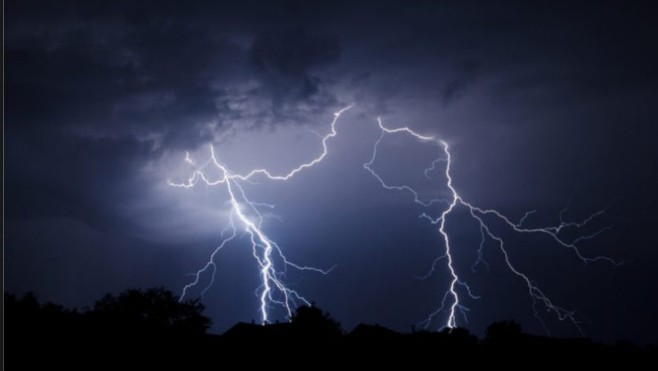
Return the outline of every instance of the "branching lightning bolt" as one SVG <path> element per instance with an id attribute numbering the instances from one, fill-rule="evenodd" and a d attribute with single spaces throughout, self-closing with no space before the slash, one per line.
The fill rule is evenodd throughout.
<path id="1" fill-rule="evenodd" d="M 489 267 L 483 256 L 483 249 L 487 237 L 496 243 L 504 258 L 505 263 L 511 272 L 524 281 L 533 304 L 534 314 L 548 333 L 548 329 L 538 311 L 537 305 L 543 305 L 547 311 L 552 312 L 561 320 L 569 320 L 581 331 L 575 311 L 568 310 L 554 304 L 531 278 L 514 265 L 502 237 L 495 233 L 486 221 L 484 217 L 493 217 L 507 225 L 509 229 L 517 233 L 547 235 L 559 246 L 572 250 L 578 259 L 585 263 L 597 261 L 606 261 L 616 265 L 622 263 L 605 256 L 588 257 L 583 254 L 577 244 L 585 240 L 591 239 L 612 227 L 608 226 L 588 235 L 581 236 L 570 242 L 559 235 L 566 228 L 580 228 L 586 226 L 594 219 L 603 214 L 605 210 L 598 211 L 580 222 L 565 222 L 563 218 L 566 208 L 560 212 L 560 221 L 559 225 L 536 228 L 528 228 L 523 226 L 528 217 L 537 211 L 529 211 L 516 223 L 495 209 L 484 209 L 464 200 L 454 186 L 451 170 L 452 158 L 448 143 L 435 137 L 422 135 L 407 127 L 388 128 L 378 119 L 380 135 L 374 144 L 371 159 L 362 166 L 375 177 L 382 187 L 388 190 L 406 191 L 412 195 L 414 202 L 426 208 L 437 202 L 443 202 L 447 204 L 438 217 L 431 217 L 427 212 L 419 215 L 433 224 L 438 226 L 438 231 L 443 241 L 444 252 L 434 260 L 428 273 L 420 278 L 428 278 L 435 270 L 439 262 L 445 261 L 450 277 L 448 288 L 442 298 L 441 304 L 422 324 L 429 326 L 438 314 L 447 311 L 447 319 L 442 328 L 457 328 L 457 313 L 458 309 L 466 318 L 467 308 L 460 302 L 460 291 L 475 299 L 480 298 L 473 294 L 467 283 L 461 280 L 454 264 L 452 252 L 452 242 L 446 227 L 446 220 L 457 207 L 465 207 L 473 219 L 479 223 L 481 238 L 477 259 L 470 269 L 474 271 L 479 263 Z M 432 162 L 430 166 L 424 170 L 424 175 L 431 179 L 429 174 L 436 169 L 438 164 L 445 163 L 444 174 L 449 195 L 448 199 L 432 199 L 424 202 L 419 196 L 419 192 L 407 185 L 389 185 L 372 167 L 376 160 L 379 146 L 386 135 L 406 134 L 420 141 L 439 146 L 442 153 L 440 157 Z"/>
<path id="2" fill-rule="evenodd" d="M 386 190 L 407 192 L 413 196 L 413 202 L 427 209 L 420 217 L 435 225 L 442 241 L 443 251 L 432 263 L 429 272 L 420 278 L 427 279 L 433 274 L 441 262 L 444 262 L 450 277 L 448 287 L 441 299 L 441 305 L 422 322 L 428 327 L 440 313 L 448 312 L 442 328 L 457 328 L 457 312 L 461 313 L 466 322 L 469 309 L 462 304 L 461 296 L 465 294 L 474 299 L 478 299 L 465 281 L 461 279 L 453 258 L 453 242 L 446 227 L 446 221 L 457 208 L 465 208 L 473 219 L 479 224 L 481 239 L 476 260 L 470 268 L 474 273 L 480 264 L 490 269 L 484 257 L 484 249 L 487 239 L 494 242 L 500 251 L 509 270 L 524 282 L 532 300 L 534 313 L 544 328 L 548 331 L 539 312 L 539 305 L 556 315 L 558 319 L 571 321 L 580 331 L 579 321 L 574 311 L 565 309 L 553 303 L 534 281 L 514 264 L 502 237 L 495 232 L 487 220 L 497 220 L 515 233 L 545 235 L 559 246 L 571 250 L 583 263 L 605 261 L 616 265 L 622 263 L 605 256 L 585 256 L 577 244 L 597 236 L 610 228 L 609 226 L 568 241 L 560 233 L 565 230 L 583 228 L 606 211 L 601 210 L 578 222 L 565 222 L 563 216 L 569 206 L 560 212 L 559 225 L 532 228 L 524 226 L 527 220 L 536 210 L 527 211 L 516 223 L 497 210 L 482 208 L 464 200 L 453 184 L 451 169 L 453 163 L 448 143 L 433 136 L 421 135 L 408 127 L 388 128 L 378 119 L 379 136 L 374 144 L 371 157 L 363 166 L 379 183 Z M 332 269 L 324 270 L 313 267 L 297 265 L 286 258 L 280 246 L 269 237 L 262 228 L 264 218 L 259 208 L 274 206 L 249 200 L 242 186 L 242 182 L 250 182 L 259 176 L 272 181 L 287 181 L 299 173 L 322 162 L 329 153 L 328 141 L 337 135 L 336 125 L 342 113 L 352 107 L 348 106 L 335 113 L 329 133 L 323 136 L 313 131 L 321 140 L 323 150 L 318 156 L 282 174 L 275 174 L 264 168 L 254 169 L 244 174 L 235 173 L 217 159 L 214 147 L 210 146 L 210 159 L 198 166 L 187 153 L 184 161 L 195 167 L 192 176 L 182 183 L 168 182 L 173 187 L 192 188 L 200 182 L 208 186 L 222 186 L 228 195 L 230 207 L 229 225 L 223 233 L 221 242 L 212 253 L 207 263 L 193 275 L 194 279 L 184 287 L 180 299 L 184 298 L 189 290 L 200 283 L 202 275 L 209 271 L 211 276 L 210 283 L 201 291 L 202 296 L 213 283 L 217 267 L 214 257 L 227 245 L 236 239 L 240 229 L 248 235 L 252 252 L 260 270 L 261 285 L 257 290 L 263 324 L 270 322 L 270 306 L 277 305 L 282 306 L 291 317 L 293 307 L 300 303 L 309 304 L 308 300 L 282 282 L 287 267 L 326 274 Z M 440 150 L 440 155 L 424 172 L 424 176 L 432 180 L 431 172 L 442 169 L 448 193 L 447 197 L 424 200 L 416 189 L 408 185 L 393 185 L 386 182 L 373 168 L 380 146 L 386 135 L 409 135 L 421 142 L 437 146 Z M 437 204 L 445 204 L 436 217 L 431 216 L 430 208 L 435 208 Z M 207 168 L 219 172 L 220 176 L 212 178 L 207 173 Z"/>
<path id="3" fill-rule="evenodd" d="M 268 236 L 262 228 L 263 216 L 258 207 L 273 207 L 273 205 L 259 203 L 249 200 L 240 182 L 248 182 L 259 175 L 274 181 L 287 181 L 299 173 L 320 163 L 328 154 L 328 141 L 337 135 L 336 125 L 341 114 L 352 107 L 348 106 L 335 113 L 330 132 L 321 138 L 323 151 L 317 157 L 296 167 L 284 174 L 274 174 L 266 169 L 254 169 L 245 174 L 234 173 L 224 164 L 219 161 L 213 146 L 210 146 L 210 158 L 198 168 L 187 152 L 185 161 L 196 168 L 191 177 L 182 183 L 168 182 L 170 186 L 182 188 L 192 188 L 200 182 L 208 186 L 223 186 L 229 197 L 230 212 L 228 232 L 229 236 L 225 238 L 223 232 L 221 244 L 214 250 L 205 266 L 194 274 L 194 280 L 184 287 L 179 300 L 183 300 L 189 289 L 199 284 L 202 275 L 210 270 L 211 275 L 210 284 L 201 292 L 202 296 L 214 281 L 216 270 L 215 256 L 228 244 L 236 238 L 239 228 L 248 234 L 253 256 L 259 266 L 261 283 L 257 291 L 260 303 L 260 314 L 263 325 L 270 322 L 270 306 L 275 305 L 283 306 L 290 319 L 293 308 L 302 303 L 309 306 L 310 302 L 296 291 L 286 286 L 282 279 L 288 266 L 303 271 L 311 271 L 327 275 L 334 267 L 327 270 L 295 264 L 286 258 L 280 246 Z M 220 176 L 213 179 L 205 171 L 209 168 L 219 172 Z"/>

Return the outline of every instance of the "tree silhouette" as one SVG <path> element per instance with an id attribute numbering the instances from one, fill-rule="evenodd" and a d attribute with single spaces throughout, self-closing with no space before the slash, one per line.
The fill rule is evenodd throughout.
<path id="1" fill-rule="evenodd" d="M 129 289 L 116 296 L 108 294 L 96 302 L 90 314 L 119 330 L 146 331 L 157 333 L 166 332 L 173 332 L 193 334 L 204 334 L 211 324 L 211 320 L 203 315 L 204 306 L 197 300 L 189 300 L 181 302 L 174 296 L 172 292 L 164 288 L 155 288 L 144 291 L 137 289 Z"/>
<path id="2" fill-rule="evenodd" d="M 314 306 L 301 306 L 296 310 L 289 323 L 278 323 L 265 326 L 242 323 L 222 335 L 205 334 L 211 321 L 201 314 L 204 308 L 197 300 L 179 302 L 176 296 L 164 288 L 127 290 L 117 295 L 107 295 L 97 302 L 92 309 L 80 312 L 51 303 L 40 303 L 32 293 L 19 297 L 5 293 L 6 335 L 8 342 L 8 354 L 12 354 L 12 362 L 19 363 L 23 369 L 60 367 L 66 369 L 86 369 L 97 362 L 119 359 L 126 364 L 135 360 L 148 362 L 150 368 L 170 368 L 172 360 L 198 361 L 202 364 L 235 358 L 243 365 L 255 360 L 244 356 L 244 350 L 263 349 L 301 356 L 313 352 L 316 361 L 335 359 L 381 361 L 436 359 L 461 352 L 475 356 L 485 354 L 488 362 L 517 360 L 523 361 L 524 357 L 515 357 L 523 352 L 542 355 L 543 359 L 563 359 L 554 355 L 586 356 L 588 361 L 594 359 L 655 360 L 656 347 L 641 348 L 628 341 L 621 341 L 612 346 L 593 342 L 583 338 L 556 338 L 521 333 L 521 325 L 512 321 L 495 322 L 487 328 L 485 341 L 481 342 L 465 328 L 413 332 L 409 334 L 399 333 L 377 325 L 359 325 L 349 334 L 344 334 L 339 323 L 327 313 Z M 462 358 L 465 365 L 471 364 L 477 357 Z"/>
<path id="3" fill-rule="evenodd" d="M 296 330 L 307 335 L 311 335 L 329 337 L 340 336 L 342 332 L 340 323 L 334 320 L 329 314 L 314 306 L 308 306 L 304 305 L 297 308 L 291 319 L 292 324 Z"/>

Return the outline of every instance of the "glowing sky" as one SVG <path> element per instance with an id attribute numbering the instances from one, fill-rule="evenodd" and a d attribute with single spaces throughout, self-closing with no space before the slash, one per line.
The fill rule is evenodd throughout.
<path id="1" fill-rule="evenodd" d="M 290 272 L 285 282 L 330 312 L 349 329 L 359 322 L 377 323 L 405 331 L 437 308 L 449 276 L 445 271 L 419 281 L 441 250 L 436 229 L 417 218 L 422 211 L 403 193 L 385 191 L 363 167 L 379 135 L 377 116 L 392 127 L 406 126 L 450 142 L 453 180 L 464 198 L 486 208 L 495 208 L 518 220 L 530 209 L 529 225 L 557 224 L 560 211 L 572 200 L 564 219 L 577 220 L 605 207 L 606 212 L 590 231 L 613 224 L 615 228 L 582 245 L 585 253 L 629 261 L 621 266 L 582 262 L 547 239 L 506 236 L 515 259 L 560 306 L 579 310 L 585 332 L 598 339 L 654 340 L 658 325 L 656 291 L 658 255 L 654 233 L 658 203 L 658 140 L 656 94 L 658 55 L 655 5 L 648 2 L 606 5 L 597 2 L 469 3 L 358 1 L 338 6 L 333 2 L 273 1 L 113 2 L 101 5 L 80 1 L 10 1 L 6 2 L 5 91 L 5 290 L 21 293 L 32 289 L 41 298 L 83 308 L 108 291 L 163 285 L 179 293 L 217 245 L 228 218 L 225 193 L 218 189 L 200 186 L 183 192 L 166 184 L 190 176 L 184 153 L 202 161 L 212 142 L 223 162 L 237 173 L 264 166 L 281 173 L 317 155 L 320 135 L 326 134 L 335 111 L 351 103 L 355 106 L 340 119 L 340 134 L 331 141 L 331 153 L 320 166 L 286 183 L 262 182 L 244 185 L 252 200 L 277 205 L 266 213 L 263 226 L 296 263 L 337 268 L 327 276 Z M 531 332 L 541 333 L 522 282 L 502 268 L 502 257 L 491 244 L 483 249 L 490 267 L 469 270 L 476 258 L 481 232 L 463 209 L 448 222 L 461 271 L 481 300 L 467 300 L 470 330 L 479 335 L 492 320 L 515 319 Z M 220 332 L 239 320 L 258 318 L 257 271 L 248 248 L 239 243 L 221 251 L 215 287 L 204 296 L 208 312 Z M 382 144 L 377 171 L 394 182 L 411 182 L 425 199 L 446 196 L 450 190 L 426 179 L 422 171 L 436 158 L 436 149 L 405 138 L 388 138 Z M 575 335 L 573 327 L 549 320 L 556 335 Z"/>

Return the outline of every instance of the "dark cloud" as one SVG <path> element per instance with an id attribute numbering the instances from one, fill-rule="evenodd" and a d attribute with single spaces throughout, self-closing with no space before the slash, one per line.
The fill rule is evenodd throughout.
<path id="1" fill-rule="evenodd" d="M 289 102 L 305 101 L 320 94 L 321 79 L 313 74 L 313 69 L 336 61 L 340 54 L 340 47 L 335 37 L 324 35 L 310 35 L 305 28 L 300 28 L 282 31 L 266 31 L 257 35 L 250 49 L 250 57 L 263 84 L 262 88 L 267 91 L 274 99 L 274 105 L 278 107 Z M 325 104 L 332 102 L 316 102 Z"/>
<path id="2" fill-rule="evenodd" d="M 257 24 L 248 25 L 248 31 L 236 32 L 223 26 L 226 15 L 222 14 L 218 20 L 204 19 L 197 23 L 184 22 L 186 18 L 200 16 L 196 7 L 186 9 L 182 20 L 177 5 L 164 6 L 154 13 L 144 11 L 146 4 L 125 6 L 125 11 L 71 5 L 68 12 L 58 11 L 48 17 L 37 8 L 9 7 L 25 17 L 25 23 L 10 25 L 7 50 L 7 83 L 11 91 L 7 100 L 13 108 L 9 113 L 27 124 L 66 126 L 98 134 L 121 135 L 130 134 L 143 136 L 155 133 L 163 136 L 164 145 L 192 147 L 210 140 L 209 133 L 204 129 L 211 121 L 216 126 L 229 125 L 245 117 L 258 123 L 269 122 L 272 114 L 296 114 L 300 105 L 307 107 L 325 106 L 336 103 L 335 97 L 321 86 L 326 82 L 316 73 L 318 68 L 336 61 L 340 51 L 337 39 L 326 34 L 310 34 L 303 28 L 283 31 L 267 32 Z M 244 99 L 265 101 L 270 108 L 256 113 L 242 108 L 239 102 Z M 38 25 L 43 16 L 48 20 L 48 26 L 30 28 L 25 25 Z"/>
<path id="3" fill-rule="evenodd" d="M 145 141 L 139 141 L 132 137 L 102 137 L 98 138 L 63 133 L 49 129 L 43 129 L 42 135 L 35 135 L 26 140 L 15 139 L 8 143 L 6 151 L 7 157 L 15 160 L 9 163 L 6 169 L 6 176 L 13 180 L 5 187 L 5 193 L 8 199 L 6 213 L 11 220 L 53 218 L 82 220 L 93 228 L 104 230 L 120 230 L 125 222 L 117 218 L 116 208 L 121 201 L 124 194 L 140 188 L 135 182 L 135 176 L 142 165 L 141 159 L 158 154 L 152 151 L 152 143 Z"/>
<path id="4" fill-rule="evenodd" d="M 477 78 L 479 71 L 479 66 L 477 62 L 472 60 L 465 60 L 457 64 L 455 68 L 455 77 L 446 83 L 442 91 L 442 98 L 444 103 L 448 104 L 457 99 L 459 99 L 467 88 L 469 84 L 473 83 Z"/>

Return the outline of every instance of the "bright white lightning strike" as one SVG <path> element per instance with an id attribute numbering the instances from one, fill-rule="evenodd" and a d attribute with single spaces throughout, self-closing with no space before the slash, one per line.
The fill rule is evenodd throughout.
<path id="1" fill-rule="evenodd" d="M 612 227 L 606 227 L 591 234 L 579 237 L 569 243 L 559 233 L 566 228 L 580 228 L 585 226 L 595 218 L 603 214 L 604 210 L 599 211 L 580 222 L 564 222 L 562 215 L 566 210 L 560 212 L 560 225 L 537 228 L 524 228 L 523 223 L 535 210 L 526 212 L 519 222 L 515 223 L 497 210 L 480 208 L 464 200 L 454 187 L 451 173 L 452 159 L 447 142 L 417 133 L 408 127 L 386 128 L 378 118 L 378 125 L 381 133 L 374 145 L 371 159 L 362 166 L 373 175 L 385 189 L 405 191 L 412 193 L 414 202 L 426 208 L 437 202 L 444 202 L 448 205 L 435 219 L 426 213 L 421 214 L 421 218 L 427 219 L 433 224 L 438 226 L 438 231 L 443 240 L 444 252 L 434 261 L 428 274 L 420 278 L 428 278 L 434 271 L 438 263 L 444 259 L 451 278 L 448 288 L 443 297 L 440 307 L 421 323 L 429 326 L 436 315 L 446 310 L 448 314 L 444 327 L 453 328 L 457 326 L 456 311 L 460 310 L 466 319 L 467 308 L 460 303 L 459 287 L 463 288 L 466 294 L 475 300 L 479 298 L 471 293 L 469 286 L 460 279 L 453 261 L 451 240 L 445 224 L 448 217 L 459 206 L 465 207 L 473 218 L 479 223 L 482 238 L 475 263 L 471 267 L 472 271 L 480 262 L 488 267 L 482 252 L 486 237 L 496 242 L 510 271 L 524 281 L 533 302 L 534 314 L 548 333 L 547 328 L 537 309 L 537 303 L 543 304 L 547 311 L 552 312 L 561 320 L 569 320 L 582 332 L 574 312 L 555 305 L 527 275 L 516 268 L 512 262 L 503 240 L 499 235 L 495 234 L 483 218 L 487 216 L 492 216 L 505 223 L 514 233 L 541 234 L 550 236 L 559 246 L 571 249 L 582 262 L 605 261 L 616 265 L 621 264 L 606 256 L 585 257 L 576 244 L 585 240 L 593 238 Z M 377 157 L 378 148 L 385 136 L 390 134 L 407 134 L 421 141 L 435 144 L 441 148 L 442 156 L 432 162 L 431 166 L 424 170 L 424 175 L 431 179 L 429 175 L 441 161 L 446 163 L 444 173 L 450 196 L 449 200 L 434 199 L 427 201 L 421 201 L 418 192 L 412 187 L 405 185 L 389 185 L 372 167 Z"/>
<path id="2" fill-rule="evenodd" d="M 378 119 L 380 135 L 374 145 L 371 159 L 362 165 L 385 189 L 409 192 L 413 197 L 414 202 L 426 208 L 434 207 L 438 203 L 446 205 L 436 218 L 424 213 L 419 216 L 438 226 L 438 231 L 443 241 L 444 253 L 436 258 L 425 278 L 430 276 L 440 262 L 445 260 L 450 277 L 448 288 L 442 298 L 441 306 L 422 322 L 429 326 L 438 314 L 446 311 L 448 315 L 443 327 L 452 328 L 457 327 L 457 310 L 466 317 L 467 308 L 460 303 L 460 293 L 464 293 L 474 299 L 480 298 L 473 294 L 466 282 L 460 279 L 458 270 L 454 263 L 452 252 L 453 246 L 449 233 L 446 229 L 446 221 L 456 208 L 465 207 L 473 219 L 479 223 L 481 238 L 476 260 L 470 269 L 474 271 L 478 264 L 488 265 L 483 256 L 483 249 L 487 237 L 496 242 L 510 271 L 524 281 L 533 302 L 534 314 L 548 332 L 538 311 L 537 304 L 543 305 L 547 311 L 552 312 L 561 320 L 569 320 L 580 330 L 579 324 L 574 312 L 555 305 L 529 276 L 517 269 L 509 255 L 502 238 L 486 223 L 485 218 L 495 218 L 505 224 L 516 233 L 548 235 L 559 246 L 570 249 L 582 262 L 605 261 L 615 264 L 621 264 L 605 256 L 585 257 L 576 244 L 592 238 L 611 227 L 604 228 L 592 234 L 579 237 L 572 241 L 567 241 L 559 235 L 564 229 L 583 227 L 605 211 L 601 210 L 580 222 L 565 222 L 562 217 L 564 210 L 560 214 L 560 221 L 558 225 L 539 228 L 527 228 L 523 226 L 527 218 L 536 211 L 528 211 L 516 224 L 497 210 L 480 208 L 464 200 L 454 186 L 451 172 L 452 158 L 448 143 L 435 137 L 422 135 L 407 127 L 388 128 Z M 253 255 L 260 269 L 261 283 L 258 292 L 262 322 L 269 323 L 269 310 L 272 305 L 281 305 L 291 316 L 293 307 L 300 303 L 309 304 L 305 298 L 285 285 L 282 279 L 286 267 L 326 274 L 331 271 L 294 264 L 286 259 L 280 247 L 266 235 L 262 227 L 263 217 L 258 207 L 272 207 L 272 205 L 257 203 L 248 199 L 241 184 L 259 175 L 274 181 L 287 181 L 302 171 L 320 163 L 329 153 L 327 142 L 337 135 L 336 124 L 341 114 L 352 107 L 350 106 L 335 113 L 330 132 L 323 136 L 316 133 L 321 140 L 323 150 L 320 155 L 284 174 L 274 174 L 265 168 L 251 170 L 245 174 L 232 173 L 228 167 L 219 161 L 212 146 L 210 159 L 198 167 L 186 152 L 185 161 L 196 169 L 190 178 L 182 183 L 168 182 L 172 187 L 191 188 L 200 182 L 209 186 L 223 186 L 228 194 L 231 207 L 229 225 L 222 235 L 222 242 L 213 252 L 205 266 L 194 274 L 194 280 L 183 288 L 181 301 L 189 289 L 199 284 L 201 275 L 210 269 L 212 277 L 209 284 L 202 292 L 202 296 L 213 282 L 216 270 L 215 257 L 218 252 L 235 238 L 239 229 L 244 230 L 249 237 Z M 432 179 L 430 173 L 445 163 L 444 174 L 449 195 L 448 199 L 431 199 L 425 202 L 413 187 L 406 185 L 389 185 L 373 168 L 379 146 L 385 136 L 396 134 L 408 135 L 416 139 L 440 147 L 441 155 L 423 172 L 427 178 Z M 219 170 L 220 176 L 212 179 L 204 172 L 208 168 Z M 227 231 L 229 236 L 223 237 Z"/>
<path id="3" fill-rule="evenodd" d="M 285 181 L 293 177 L 300 172 L 321 162 L 328 154 L 327 141 L 337 135 L 336 124 L 341 114 L 352 107 L 349 106 L 335 113 L 329 134 L 321 137 L 323 150 L 320 155 L 308 162 L 302 164 L 282 175 L 273 175 L 268 169 L 255 169 L 243 175 L 234 173 L 218 160 L 213 146 L 210 146 L 211 157 L 205 163 L 197 168 L 189 179 L 182 183 L 169 182 L 170 187 L 191 188 L 200 182 L 209 186 L 223 186 L 228 194 L 231 207 L 229 224 L 230 236 L 223 239 L 219 246 L 214 250 L 205 266 L 194 274 L 195 279 L 184 287 L 180 300 L 184 298 L 188 290 L 198 284 L 203 273 L 211 269 L 211 279 L 209 284 L 202 292 L 202 296 L 214 281 L 216 270 L 215 255 L 235 238 L 238 228 L 242 229 L 248 234 L 251 245 L 253 255 L 260 269 L 261 285 L 257 292 L 260 302 L 260 313 L 263 324 L 270 322 L 269 311 L 271 305 L 279 305 L 284 307 L 290 317 L 295 306 L 301 303 L 309 305 L 309 301 L 288 286 L 281 280 L 287 266 L 298 270 L 309 271 L 326 274 L 333 268 L 327 270 L 306 266 L 297 265 L 286 258 L 281 249 L 273 240 L 269 238 L 262 228 L 263 216 L 259 210 L 259 206 L 273 207 L 269 205 L 250 201 L 239 182 L 248 181 L 257 176 L 263 176 L 270 180 Z M 215 179 L 210 179 L 205 170 L 209 167 L 219 171 L 220 176 Z M 195 163 L 186 152 L 185 162 L 195 167 Z M 282 270 L 278 269 L 277 265 L 283 265 Z"/>

